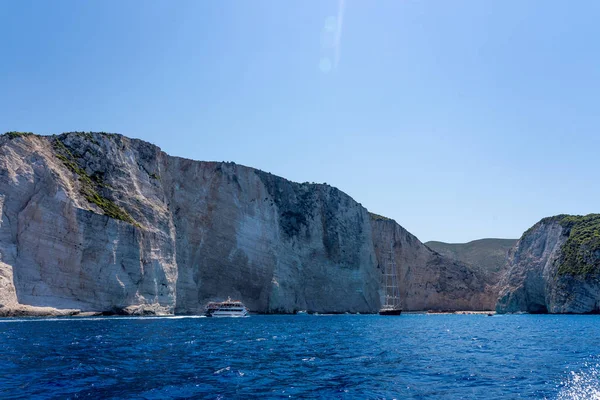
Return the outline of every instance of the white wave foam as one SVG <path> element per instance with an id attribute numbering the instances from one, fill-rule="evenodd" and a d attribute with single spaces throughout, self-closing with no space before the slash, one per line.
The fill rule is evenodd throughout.
<path id="1" fill-rule="evenodd" d="M 600 400 L 600 365 L 598 364 L 591 366 L 586 364 L 584 369 L 578 372 L 571 371 L 571 375 L 567 381 L 563 383 L 563 387 L 560 391 L 557 397 L 558 400 Z"/>
<path id="2" fill-rule="evenodd" d="M 224 372 L 227 372 L 231 370 L 231 368 L 232 367 L 228 366 L 224 368 L 222 368 L 214 372 L 214 374 L 220 374 Z"/>
<path id="3" fill-rule="evenodd" d="M 155 319 L 186 319 L 207 318 L 203 314 L 198 316 L 116 316 L 94 317 L 63 317 L 55 318 L 57 317 L 48 318 L 42 317 L 1 319 L 0 323 L 36 322 L 77 321 L 89 321 L 112 320 L 123 320 L 142 319 L 146 320 Z"/>

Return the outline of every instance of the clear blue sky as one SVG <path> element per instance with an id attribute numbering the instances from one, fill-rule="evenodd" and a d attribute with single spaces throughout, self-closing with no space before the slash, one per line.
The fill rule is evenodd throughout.
<path id="1" fill-rule="evenodd" d="M 233 161 L 265 170 L 295 181 L 326 182 L 343 190 L 372 211 L 393 218 L 421 239 L 460 242 L 486 237 L 517 237 L 540 218 L 555 214 L 600 212 L 600 1 L 399 1 L 316 0 L 277 1 L 22 1 L 0 0 L 0 131 L 19 130 L 47 134 L 76 130 L 116 132 L 153 142 L 170 154 L 201 160 Z"/>

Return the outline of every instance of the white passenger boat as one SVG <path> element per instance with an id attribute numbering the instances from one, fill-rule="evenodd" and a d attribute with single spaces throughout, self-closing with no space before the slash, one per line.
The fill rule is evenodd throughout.
<path id="1" fill-rule="evenodd" d="M 248 316 L 248 310 L 241 301 L 237 300 L 232 300 L 229 297 L 228 300 L 223 302 L 212 302 L 208 303 L 205 309 L 205 315 L 208 317 L 244 317 Z"/>

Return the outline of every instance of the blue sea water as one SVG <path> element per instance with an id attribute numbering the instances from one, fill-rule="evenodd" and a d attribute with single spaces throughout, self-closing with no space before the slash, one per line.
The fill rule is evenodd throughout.
<path id="1" fill-rule="evenodd" d="M 125 398 L 148 399 L 186 398 L 232 399 L 239 398 L 285 398 L 488 399 L 534 398 L 563 399 L 600 399 L 600 316 L 511 315 L 488 317 L 481 315 L 421 315 L 386 317 L 370 315 L 300 316 L 255 316 L 239 319 L 183 318 L 140 318 L 118 317 L 49 319 L 0 319 L 0 399 L 21 398 Z"/>

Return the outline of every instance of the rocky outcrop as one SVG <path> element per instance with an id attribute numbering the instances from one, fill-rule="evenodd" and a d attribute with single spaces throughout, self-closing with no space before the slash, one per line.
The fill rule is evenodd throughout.
<path id="1" fill-rule="evenodd" d="M 403 308 L 410 310 L 429 310 L 446 311 L 463 310 L 468 311 L 493 309 L 496 299 L 493 282 L 488 281 L 485 275 L 471 269 L 468 265 L 443 256 L 421 243 L 418 239 L 392 220 L 373 215 L 372 229 L 379 270 L 383 270 L 392 253 L 397 267 L 400 284 L 400 292 Z"/>
<path id="2" fill-rule="evenodd" d="M 465 267 L 433 253 L 397 225 L 373 223 L 367 210 L 341 191 L 327 185 L 297 184 L 255 169 L 230 163 L 202 162 L 169 156 L 152 144 L 118 135 L 101 133 L 71 133 L 50 137 L 12 133 L 0 137 L 0 304 L 0 314 L 42 313 L 62 313 L 95 312 L 137 314 L 200 314 L 206 301 L 233 297 L 242 299 L 251 310 L 259 312 L 293 312 L 300 309 L 318 312 L 375 312 L 380 305 L 381 250 L 398 231 L 398 256 L 406 261 L 404 298 L 409 309 L 444 308 L 487 309 L 485 285 Z"/>
<path id="3" fill-rule="evenodd" d="M 500 285 L 500 295 L 495 309 L 500 313 L 522 312 L 537 313 L 597 313 L 600 309 L 600 215 L 570 216 L 561 215 L 543 219 L 526 232 L 509 254 L 507 271 Z"/>

